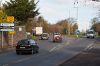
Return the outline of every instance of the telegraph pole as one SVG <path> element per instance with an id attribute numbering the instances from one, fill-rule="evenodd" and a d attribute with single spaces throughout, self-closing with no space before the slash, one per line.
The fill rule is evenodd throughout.
<path id="1" fill-rule="evenodd" d="M 68 35 L 70 35 L 70 21 L 68 24 Z M 69 10 L 69 20 L 70 18 L 70 8 Z"/>
<path id="2" fill-rule="evenodd" d="M 79 6 L 78 8 L 79 1 L 78 0 L 74 0 L 74 8 L 76 8 L 76 18 L 78 21 L 78 12 Z"/>

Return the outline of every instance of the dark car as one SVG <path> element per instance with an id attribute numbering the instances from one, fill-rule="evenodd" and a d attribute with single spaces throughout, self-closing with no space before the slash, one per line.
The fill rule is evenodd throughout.
<path id="1" fill-rule="evenodd" d="M 62 35 L 59 33 L 53 33 L 53 42 L 62 42 Z"/>
<path id="2" fill-rule="evenodd" d="M 48 40 L 49 38 L 49 34 L 47 33 L 43 33 L 40 38 L 40 39 L 44 40 Z"/>
<path id="3" fill-rule="evenodd" d="M 24 52 L 25 53 L 29 53 L 29 52 L 33 54 L 34 53 L 38 53 L 39 51 L 39 47 L 35 41 L 31 39 L 25 39 L 18 41 L 18 42 L 16 46 L 16 54 L 19 54 Z"/>

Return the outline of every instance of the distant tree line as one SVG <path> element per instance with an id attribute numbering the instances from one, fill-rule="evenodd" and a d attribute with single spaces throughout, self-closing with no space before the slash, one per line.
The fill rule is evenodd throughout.
<path id="1" fill-rule="evenodd" d="M 54 32 L 59 32 L 63 34 L 68 34 L 70 31 L 70 34 L 75 34 L 75 32 L 78 28 L 78 24 L 75 22 L 70 21 L 67 19 L 58 21 L 56 24 L 51 24 L 41 16 L 34 18 L 30 18 L 28 21 L 31 23 L 26 22 L 29 23 L 25 25 L 28 27 L 27 30 L 29 32 L 31 32 L 34 27 L 40 27 L 38 26 L 43 27 L 43 32 L 53 33 Z"/>

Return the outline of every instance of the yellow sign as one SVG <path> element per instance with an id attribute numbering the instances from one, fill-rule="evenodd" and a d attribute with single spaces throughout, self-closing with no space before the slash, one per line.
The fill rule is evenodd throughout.
<path id="1" fill-rule="evenodd" d="M 12 16 L 7 16 L 7 22 L 14 22 L 14 17 Z"/>
<path id="2" fill-rule="evenodd" d="M 14 31 L 9 31 L 8 34 L 16 34 L 16 32 Z"/>

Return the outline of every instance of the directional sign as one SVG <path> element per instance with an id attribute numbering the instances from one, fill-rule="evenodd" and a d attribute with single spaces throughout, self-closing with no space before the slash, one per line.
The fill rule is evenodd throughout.
<path id="1" fill-rule="evenodd" d="M 14 26 L 14 23 L 0 23 L 0 26 Z"/>
<path id="2" fill-rule="evenodd" d="M 14 29 L 14 26 L 0 26 L 0 29 L 9 29 L 7 28 L 11 29 Z"/>
<path id="3" fill-rule="evenodd" d="M 6 29 L 0 29 L 0 31 L 14 31 L 14 29 L 8 29 L 10 28 Z"/>
<path id="4" fill-rule="evenodd" d="M 14 22 L 14 16 L 7 16 L 7 22 L 11 23 Z"/>
<path id="5" fill-rule="evenodd" d="M 8 34 L 12 34 L 10 35 L 17 33 L 14 31 L 9 31 Z"/>

